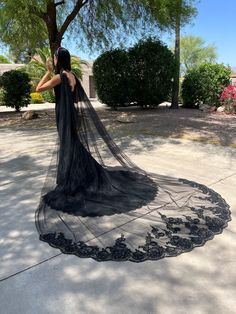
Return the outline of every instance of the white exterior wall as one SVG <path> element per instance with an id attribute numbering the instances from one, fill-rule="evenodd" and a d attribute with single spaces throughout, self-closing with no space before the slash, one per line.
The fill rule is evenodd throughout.
<path id="1" fill-rule="evenodd" d="M 90 81 L 91 80 L 90 77 L 93 78 L 92 68 L 93 66 L 93 62 L 91 61 L 80 60 L 80 63 L 82 68 L 83 76 L 82 81 L 82 85 L 85 91 L 89 98 L 93 99 L 97 99 L 97 96 L 95 92 L 95 97 L 90 97 L 94 92 L 95 91 L 91 90 Z"/>
<path id="2" fill-rule="evenodd" d="M 25 65 L 23 64 L 0 64 L 0 75 L 4 73 L 5 72 L 12 70 L 14 70 L 23 66 Z"/>
<path id="3" fill-rule="evenodd" d="M 236 86 L 236 78 L 234 75 L 232 78 L 231 76 L 230 83 L 230 84 Z"/>

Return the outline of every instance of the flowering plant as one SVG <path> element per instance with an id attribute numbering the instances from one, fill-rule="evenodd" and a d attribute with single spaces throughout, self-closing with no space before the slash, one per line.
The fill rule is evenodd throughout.
<path id="1" fill-rule="evenodd" d="M 30 94 L 31 99 L 31 103 L 37 104 L 38 103 L 42 103 L 44 102 L 43 98 L 41 94 L 37 92 L 34 92 Z"/>
<path id="2" fill-rule="evenodd" d="M 232 85 L 228 85 L 230 86 L 225 87 L 220 97 L 220 101 L 224 106 L 225 104 L 226 111 L 233 113 L 236 113 L 236 85 L 234 84 Z"/>

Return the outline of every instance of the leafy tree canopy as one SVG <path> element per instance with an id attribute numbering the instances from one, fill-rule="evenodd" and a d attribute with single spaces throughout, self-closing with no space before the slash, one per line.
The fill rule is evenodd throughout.
<path id="1" fill-rule="evenodd" d="M 205 41 L 200 37 L 190 35 L 188 36 L 181 37 L 180 43 L 181 49 L 180 48 L 181 71 L 184 74 L 190 69 L 203 63 L 215 62 L 216 58 L 217 58 L 216 47 L 213 45 L 206 45 Z"/>
<path id="2" fill-rule="evenodd" d="M 83 48 L 96 49 L 102 50 L 117 46 L 123 46 L 133 37 L 137 39 L 150 36 L 149 35 L 157 34 L 159 28 L 174 28 L 176 14 L 181 14 L 182 23 L 187 23 L 196 10 L 192 7 L 193 0 L 113 0 L 106 1 L 102 0 L 66 0 L 62 1 L 46 0 L 20 0 L 16 2 L 15 0 L 2 0 L 0 3 L 0 40 L 10 46 L 12 52 L 21 51 L 31 51 L 36 48 L 40 48 L 47 43 L 50 45 L 51 51 L 61 45 L 61 41 L 67 36 L 78 44 Z"/>
<path id="3" fill-rule="evenodd" d="M 24 0 L 15 1 L 13 0 L 6 0 L 4 1 L 0 1 L 0 40 L 11 48 L 11 53 L 14 60 L 14 51 L 19 53 L 16 53 L 16 60 L 24 50 L 31 50 L 46 42 L 47 38 L 47 31 L 44 22 L 35 15 L 31 13 L 30 8 L 36 1 Z M 37 7 L 38 6 L 42 6 L 42 3 L 47 1 L 37 1 Z"/>
<path id="4" fill-rule="evenodd" d="M 149 9 L 151 14 L 158 22 L 160 27 L 163 29 L 173 30 L 176 26 L 176 18 L 179 17 L 180 19 L 180 26 L 182 27 L 190 22 L 195 15 L 197 14 L 197 10 L 195 6 L 197 0 L 174 0 L 176 1 L 170 0 L 141 0 Z"/>
<path id="5" fill-rule="evenodd" d="M 0 2 L 0 40 L 11 47 L 13 51 L 17 48 L 21 50 L 42 47 L 43 43 L 48 42 L 52 50 L 58 47 L 65 36 L 69 36 L 70 39 L 81 45 L 94 49 L 103 49 L 124 42 L 124 38 L 131 34 L 135 35 L 143 33 L 144 27 L 146 33 L 156 22 L 150 23 L 146 8 L 141 1 L 133 0 L 113 0 L 109 1 L 99 0 L 67 0 L 63 1 L 43 0 L 36 1 L 30 0 L 21 0 L 17 1 L 11 0 L 4 0 Z"/>

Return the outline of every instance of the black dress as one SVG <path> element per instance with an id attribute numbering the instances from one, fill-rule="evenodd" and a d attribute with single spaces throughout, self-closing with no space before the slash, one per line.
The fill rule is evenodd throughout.
<path id="1" fill-rule="evenodd" d="M 80 257 L 91 257 L 99 261 L 112 260 L 120 261 L 127 260 L 138 262 L 150 259 L 156 260 L 169 256 L 174 256 L 202 245 L 216 234 L 220 233 L 230 219 L 229 207 L 219 194 L 203 185 L 183 179 L 173 178 L 145 172 L 132 162 L 119 148 L 111 138 L 107 132 L 78 80 L 75 91 L 72 92 L 66 75 L 61 73 L 61 84 L 55 88 L 56 100 L 56 119 L 58 134 L 58 143 L 54 152 L 42 192 L 41 200 L 35 215 L 35 222 L 41 240 L 59 249 L 64 253 L 76 255 Z"/>

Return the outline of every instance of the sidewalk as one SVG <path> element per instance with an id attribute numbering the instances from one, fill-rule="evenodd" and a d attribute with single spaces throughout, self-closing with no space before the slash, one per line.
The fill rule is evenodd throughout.
<path id="1" fill-rule="evenodd" d="M 86 314 L 121 314 L 155 314 L 234 314 L 236 310 L 236 195 L 235 191 L 236 179 L 236 149 L 220 146 L 175 139 L 164 139 L 148 136 L 120 139 L 121 146 L 134 162 L 144 169 L 161 174 L 189 179 L 206 185 L 222 195 L 231 207 L 232 220 L 222 234 L 209 241 L 203 246 L 174 258 L 168 258 L 158 261 L 148 261 L 137 264 L 130 262 L 108 262 L 100 263 L 90 259 L 81 259 L 71 255 L 66 255 L 38 240 L 38 235 L 34 223 L 34 213 L 39 201 L 41 189 L 50 160 L 55 138 L 53 131 L 28 129 L 13 132 L 9 127 L 0 130 L 1 151 L 0 160 L 0 211 L 1 215 L 0 226 L 0 294 L 1 314 L 69 314 L 73 313 Z"/>
<path id="2" fill-rule="evenodd" d="M 28 107 L 23 107 L 22 106 L 21 111 L 34 110 L 38 110 L 53 109 L 55 108 L 55 104 L 54 103 L 50 103 L 44 102 L 46 103 L 38 104 L 29 104 Z M 100 102 L 96 100 L 91 100 L 91 102 L 94 108 L 98 108 L 106 106 Z M 14 112 L 15 110 L 16 109 L 8 107 L 2 106 L 0 106 L 0 112 Z"/>

